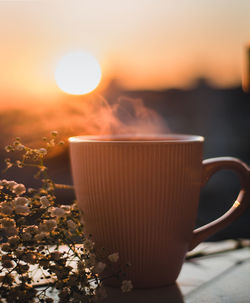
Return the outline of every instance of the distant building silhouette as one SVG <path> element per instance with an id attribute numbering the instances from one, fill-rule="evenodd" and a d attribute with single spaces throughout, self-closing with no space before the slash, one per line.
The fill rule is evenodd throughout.
<path id="1" fill-rule="evenodd" d="M 214 87 L 213 86 L 208 78 L 201 76 L 196 79 L 195 80 L 194 86 L 193 89 L 200 90 L 210 90 Z"/>
<path id="2" fill-rule="evenodd" d="M 246 55 L 244 71 L 243 84 L 243 90 L 246 92 L 250 92 L 250 45 L 248 45 L 246 49 Z"/>

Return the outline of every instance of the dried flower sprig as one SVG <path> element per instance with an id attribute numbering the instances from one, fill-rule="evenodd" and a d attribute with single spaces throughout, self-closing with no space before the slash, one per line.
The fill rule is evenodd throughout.
<path id="1" fill-rule="evenodd" d="M 55 302 L 47 290 L 56 288 L 59 302 L 90 302 L 107 296 L 100 275 L 107 267 L 118 261 L 119 257 L 118 251 L 107 255 L 103 249 L 101 254 L 95 250 L 95 246 L 90 236 L 85 233 L 82 223 L 81 214 L 75 202 L 69 205 L 56 205 L 55 200 L 55 187 L 64 188 L 68 186 L 56 185 L 49 177 L 44 161 L 50 149 L 57 145 L 62 145 L 63 141 L 57 142 L 57 132 L 51 132 L 51 138 L 42 138 L 47 146 L 37 149 L 33 149 L 22 144 L 20 138 L 16 138 L 14 142 L 5 148 L 7 152 L 18 152 L 22 158 L 13 161 L 9 158 L 5 160 L 7 169 L 14 167 L 23 168 L 29 166 L 35 167 L 37 171 L 35 177 L 41 179 L 41 187 L 37 189 L 26 189 L 25 185 L 9 180 L 0 180 L 0 302 Z M 121 284 L 121 291 L 126 292 L 132 289 L 132 282 L 124 279 Z M 121 270 L 114 269 L 113 276 L 122 277 Z"/>

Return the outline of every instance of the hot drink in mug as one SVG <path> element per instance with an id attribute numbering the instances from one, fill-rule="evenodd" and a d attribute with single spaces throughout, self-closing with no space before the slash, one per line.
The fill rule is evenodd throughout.
<path id="1" fill-rule="evenodd" d="M 73 137 L 69 139 L 73 179 L 78 203 L 84 214 L 85 227 L 88 233 L 92 234 L 97 247 L 104 247 L 111 252 L 119 252 L 120 261 L 125 263 L 129 261 L 131 265 L 127 271 L 127 278 L 132 280 L 135 287 L 157 287 L 171 284 L 175 282 L 181 269 L 186 253 L 207 238 L 230 223 L 244 211 L 249 204 L 249 169 L 247 165 L 235 158 L 215 158 L 202 161 L 204 137 L 191 135 L 163 135 L 154 137 L 150 136 L 87 136 Z M 237 199 L 227 213 L 218 219 L 198 229 L 194 229 L 197 213 L 201 188 L 214 173 L 221 169 L 229 169 L 235 171 L 239 176 L 241 183 L 241 190 Z"/>

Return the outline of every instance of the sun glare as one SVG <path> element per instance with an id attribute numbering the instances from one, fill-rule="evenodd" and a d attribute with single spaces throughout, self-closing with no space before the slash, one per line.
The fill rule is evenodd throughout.
<path id="1" fill-rule="evenodd" d="M 86 94 L 94 90 L 98 85 L 101 79 L 101 69 L 99 64 L 95 57 L 90 54 L 86 52 L 72 52 L 62 57 L 56 67 L 55 75 L 55 79 L 58 86 L 61 90 L 65 92 L 70 94 L 77 95 Z"/>

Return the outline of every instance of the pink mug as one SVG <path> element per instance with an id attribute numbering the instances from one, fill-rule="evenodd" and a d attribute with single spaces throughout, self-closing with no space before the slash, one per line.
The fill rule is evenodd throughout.
<path id="1" fill-rule="evenodd" d="M 69 139 L 72 170 L 77 201 L 84 214 L 85 227 L 88 233 L 92 234 L 97 247 L 104 247 L 111 252 L 119 252 L 121 263 L 131 262 L 131 266 L 127 270 L 127 279 L 131 279 L 136 288 L 152 288 L 171 284 L 175 282 L 181 269 L 186 253 L 204 240 L 236 219 L 249 206 L 249 167 L 238 159 L 226 157 L 209 159 L 202 162 L 204 138 L 200 136 L 174 135 L 150 136 L 85 136 L 73 137 Z M 197 213 L 200 191 L 212 174 L 221 169 L 231 169 L 239 175 L 241 183 L 241 190 L 237 199 L 229 210 L 220 218 L 204 226 L 194 230 Z"/>

